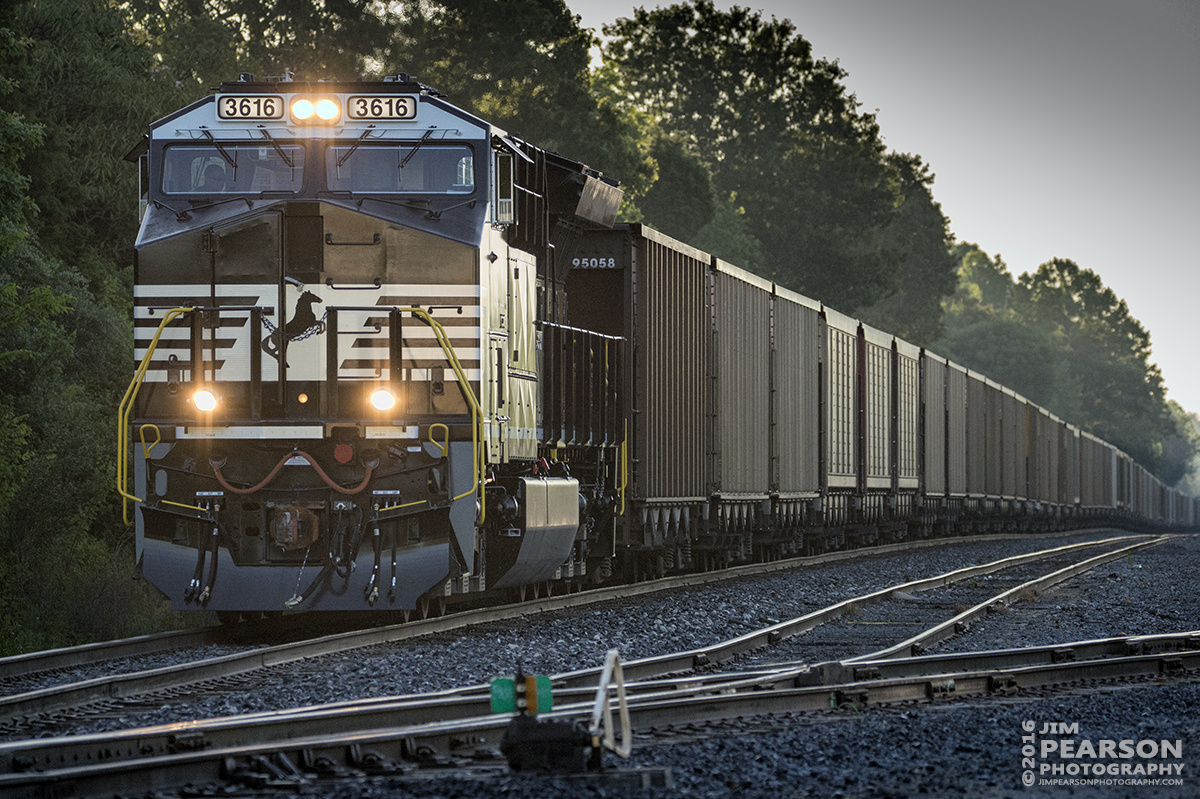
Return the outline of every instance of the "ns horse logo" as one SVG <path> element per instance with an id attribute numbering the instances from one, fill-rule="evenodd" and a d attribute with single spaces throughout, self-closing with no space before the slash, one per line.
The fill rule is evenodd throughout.
<path id="1" fill-rule="evenodd" d="M 288 341 L 295 341 L 322 333 L 325 327 L 324 320 L 317 317 L 313 309 L 314 304 L 324 303 L 319 297 L 309 291 L 303 291 L 298 300 L 291 318 L 282 329 L 274 329 L 267 338 L 263 339 L 261 346 L 264 351 L 279 362 L 284 338 Z M 285 368 L 290 364 L 284 363 Z"/>

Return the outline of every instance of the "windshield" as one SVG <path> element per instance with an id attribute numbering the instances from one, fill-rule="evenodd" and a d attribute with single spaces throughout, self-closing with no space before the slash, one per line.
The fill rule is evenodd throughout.
<path id="1" fill-rule="evenodd" d="M 465 194 L 473 192 L 475 182 L 472 150 L 465 146 L 450 146 L 420 143 L 413 145 L 358 145 L 332 146 L 326 150 L 326 175 L 329 189 L 365 193 Z"/>
<path id="2" fill-rule="evenodd" d="M 304 154 L 302 146 L 291 144 L 274 146 L 270 144 L 223 143 L 198 145 L 172 145 L 165 150 L 162 188 L 167 194 L 243 194 L 270 191 L 300 191 L 302 186 Z"/>

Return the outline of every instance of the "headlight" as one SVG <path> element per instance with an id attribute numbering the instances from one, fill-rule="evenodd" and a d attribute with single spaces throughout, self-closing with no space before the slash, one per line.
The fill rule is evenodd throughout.
<path id="1" fill-rule="evenodd" d="M 217 395 L 211 390 L 202 388 L 197 390 L 192 397 L 193 405 L 199 410 L 203 412 L 210 412 L 214 410 L 218 403 Z"/>
<path id="2" fill-rule="evenodd" d="M 300 98 L 294 99 L 291 105 L 292 118 L 299 122 L 335 122 L 342 112 L 338 101 L 332 98 L 326 97 L 324 98 Z"/>
<path id="3" fill-rule="evenodd" d="M 385 411 L 390 409 L 396 404 L 396 399 L 392 392 L 386 389 L 378 389 L 370 394 L 369 400 L 372 406 L 379 411 Z"/>
<path id="4" fill-rule="evenodd" d="M 299 99 L 294 102 L 292 106 L 292 113 L 294 117 L 300 120 L 307 120 L 313 115 L 315 108 L 312 102 L 306 99 Z"/>

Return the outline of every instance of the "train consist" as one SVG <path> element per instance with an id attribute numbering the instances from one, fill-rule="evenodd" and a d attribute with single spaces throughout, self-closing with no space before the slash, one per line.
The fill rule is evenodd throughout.
<path id="1" fill-rule="evenodd" d="M 472 595 L 495 599 L 817 550 L 957 532 L 1052 529 L 1100 524 L 1154 528 L 1195 524 L 1198 502 L 1170 490 L 1121 452 L 980 375 L 643 226 L 615 224 L 622 193 L 615 182 L 578 162 L 538 148 L 458 108 L 405 74 L 377 82 L 309 83 L 246 76 L 158 122 L 129 158 L 141 165 L 143 218 L 136 246 L 135 375 L 120 410 L 117 488 L 136 514 L 137 552 L 145 576 L 179 607 L 238 613 L 283 610 L 401 610 L 433 613 Z"/>

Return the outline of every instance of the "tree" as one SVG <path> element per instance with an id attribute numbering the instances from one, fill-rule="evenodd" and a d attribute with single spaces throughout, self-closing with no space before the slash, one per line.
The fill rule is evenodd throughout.
<path id="1" fill-rule="evenodd" d="M 910 342 L 922 346 L 931 345 L 942 333 L 943 299 L 954 293 L 958 282 L 958 261 L 953 254 L 954 244 L 948 221 L 930 190 L 935 177 L 919 156 L 893 154 L 886 158 L 900 176 L 901 202 L 898 214 L 883 231 L 883 246 L 899 264 L 896 285 L 888 295 L 859 312 L 861 318 L 874 326 L 892 332 Z"/>
<path id="2" fill-rule="evenodd" d="M 174 98 L 174 85 L 151 79 L 151 53 L 128 33 L 133 23 L 122 11 L 100 0 L 41 0 L 13 6 L 10 30 L 20 46 L 5 53 L 2 70 L 18 87 L 2 99 L 4 109 L 42 127 L 40 147 L 26 147 L 20 167 L 29 180 L 29 195 L 39 212 L 30 226 L 38 235 L 41 248 L 87 278 L 90 292 L 115 297 L 120 291 L 116 278 L 119 268 L 132 262 L 132 247 L 137 225 L 137 173 L 121 159 L 149 124 Z"/>
<path id="3" fill-rule="evenodd" d="M 603 30 L 611 39 L 603 50 L 606 62 L 617 77 L 623 107 L 647 116 L 699 157 L 709 169 L 718 198 L 737 194 L 748 232 L 762 244 L 768 275 L 788 286 L 849 312 L 879 300 L 895 287 L 894 265 L 883 248 L 883 230 L 897 212 L 899 185 L 897 171 L 886 163 L 875 117 L 859 112 L 856 99 L 843 86 L 845 74 L 837 64 L 814 58 L 810 46 L 789 21 L 769 20 L 740 6 L 721 12 L 708 0 L 647 11 L 641 7 Z M 659 182 L 671 182 L 672 175 L 660 172 Z"/>
<path id="4" fill-rule="evenodd" d="M 1128 307 L 1095 273 L 1065 259 L 1053 259 L 1014 280 L 998 255 L 991 260 L 975 245 L 960 246 L 959 290 L 946 304 L 946 331 L 934 349 L 1010 387 L 1065 420 L 1115 445 L 1170 485 L 1189 472 L 1198 448 L 1183 419 L 1168 408 L 1159 368 L 1150 362 L 1150 334 L 1129 314 Z"/>
<path id="5" fill-rule="evenodd" d="M 1129 314 L 1128 307 L 1094 272 L 1065 259 L 1053 259 L 1041 265 L 1035 273 L 1022 275 L 1018 282 L 1025 295 L 1031 320 L 1062 332 L 1071 377 L 1081 387 L 1082 424 L 1094 434 L 1109 441 L 1158 474 L 1163 469 L 1161 444 L 1164 438 L 1177 432 L 1166 407 L 1161 372 L 1149 360 L 1151 353 L 1149 332 Z"/>
<path id="6" fill-rule="evenodd" d="M 275 3 L 268 0 L 128 0 L 126 7 L 137 24 L 136 30 L 152 47 L 159 71 L 194 94 L 223 81 L 233 81 L 244 71 L 259 78 L 292 72 L 302 80 L 355 80 L 376 68 L 389 40 L 392 15 L 382 5 L 366 0 L 289 0 Z"/>
<path id="7" fill-rule="evenodd" d="M 622 182 L 627 200 L 636 203 L 654 181 L 655 163 L 637 117 L 615 103 L 607 72 L 590 73 L 591 38 L 562 0 L 446 0 L 400 0 L 392 39 L 383 62 L 386 72 L 406 71 L 445 94 L 456 104 L 534 144 L 583 162 Z"/>
<path id="8" fill-rule="evenodd" d="M 28 123 L 20 116 L 5 110 L 0 110 L 0 258 L 31 232 L 37 210 L 35 203 L 28 195 L 30 180 L 21 170 L 20 163 L 26 151 L 41 142 L 42 126 Z M 4 64 L 12 63 L 21 55 L 22 47 L 13 31 L 7 28 L 0 28 L 0 58 Z M 12 94 L 19 85 L 7 75 L 12 73 L 0 73 L 0 98 Z"/>
<path id="9" fill-rule="evenodd" d="M 713 219 L 716 204 L 710 176 L 706 167 L 677 140 L 665 135 L 658 135 L 650 145 L 649 154 L 655 160 L 658 176 L 671 176 L 666 179 L 657 179 L 641 199 L 640 207 L 647 221 L 656 228 L 680 240 L 695 243 L 696 234 Z"/>
<path id="10" fill-rule="evenodd" d="M 763 274 L 767 271 L 761 243 L 748 231 L 745 219 L 745 208 L 739 205 L 736 193 L 732 193 L 722 201 L 716 202 L 711 220 L 697 232 L 691 242 L 702 250 L 757 274 Z"/>
<path id="11" fill-rule="evenodd" d="M 136 223 L 136 174 L 120 158 L 150 121 L 158 87 L 150 78 L 151 52 L 126 34 L 130 21 L 114 7 L 98 0 L 44 0 L 5 7 L 0 32 L 3 89 L 0 94 L 0 218 L 0 426 L 0 650 L 4 654 L 106 635 L 131 634 L 136 623 L 125 611 L 144 600 L 131 581 L 132 553 L 111 488 L 114 463 L 112 422 L 132 361 L 131 300 L 125 284 Z"/>
<path id="12" fill-rule="evenodd" d="M 1168 406 L 1178 433 L 1164 441 L 1164 459 L 1170 464 L 1182 466 L 1178 480 L 1171 483 L 1178 490 L 1191 496 L 1200 496 L 1200 415 L 1188 412 L 1174 401 L 1169 401 Z"/>

